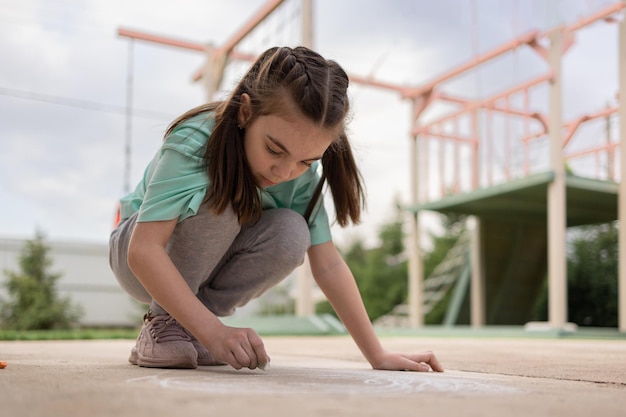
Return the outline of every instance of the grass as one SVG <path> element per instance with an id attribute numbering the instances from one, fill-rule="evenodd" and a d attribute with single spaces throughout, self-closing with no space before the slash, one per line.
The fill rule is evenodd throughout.
<path id="1" fill-rule="evenodd" d="M 0 341 L 35 340 L 74 340 L 119 339 L 135 339 L 138 333 L 138 329 L 130 328 L 81 328 L 79 329 L 55 330 L 0 330 Z"/>

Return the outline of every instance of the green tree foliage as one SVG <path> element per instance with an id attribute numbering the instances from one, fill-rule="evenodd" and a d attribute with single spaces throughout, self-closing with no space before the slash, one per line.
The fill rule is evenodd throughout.
<path id="1" fill-rule="evenodd" d="M 579 325 L 588 326 L 617 327 L 618 323 L 618 254 L 618 230 L 615 223 L 584 227 L 581 236 L 573 241 L 571 253 L 568 257 L 568 302 L 569 320 Z"/>
<path id="2" fill-rule="evenodd" d="M 618 230 L 616 222 L 607 224 L 582 226 L 571 231 L 570 235 L 567 265 L 568 285 L 568 321 L 575 323 L 580 326 L 609 327 L 617 327 L 618 323 Z M 547 287 L 545 287 L 538 301 L 535 311 L 535 320 L 547 320 L 548 301 L 547 292 Z"/>
<path id="3" fill-rule="evenodd" d="M 379 247 L 366 252 L 367 256 L 363 256 L 363 248 L 359 246 L 352 248 L 347 255 L 348 265 L 355 264 L 359 265 L 360 273 L 356 277 L 370 320 L 374 320 L 392 310 L 395 306 L 404 302 L 407 295 L 407 263 L 404 256 L 404 234 L 402 229 L 403 225 L 399 220 L 382 226 L 379 235 L 381 243 Z"/>
<path id="4" fill-rule="evenodd" d="M 382 226 L 379 233 L 380 246 L 368 250 L 364 245 L 363 240 L 356 240 L 343 254 L 344 258 L 354 275 L 371 321 L 387 313 L 397 305 L 405 301 L 407 293 L 407 263 L 404 258 L 404 233 L 402 229 L 403 225 L 400 220 L 395 220 Z M 323 302 L 316 306 L 317 313 L 335 314 L 328 302 Z"/>
<path id="5" fill-rule="evenodd" d="M 434 270 L 445 258 L 450 250 L 456 243 L 461 235 L 465 230 L 467 216 L 463 215 L 451 214 L 445 215 L 441 214 L 440 219 L 444 232 L 440 235 L 431 234 L 432 249 L 423 253 L 423 260 L 424 276 L 427 280 L 431 275 Z M 425 324 L 432 325 L 442 324 L 444 320 L 451 297 L 453 291 L 449 291 L 433 308 L 424 318 Z"/>
<path id="6" fill-rule="evenodd" d="M 48 272 L 53 261 L 48 257 L 49 248 L 44 244 L 44 237 L 41 232 L 37 232 L 33 240 L 27 241 L 19 257 L 20 272 L 4 271 L 5 275 L 8 279 L 4 284 L 9 296 L 9 300 L 0 300 L 0 320 L 5 328 L 15 330 L 42 330 L 70 328 L 79 319 L 81 312 L 79 308 L 72 305 L 69 299 L 60 298 L 56 291 L 55 284 L 61 275 Z"/>
<path id="7" fill-rule="evenodd" d="M 429 234 L 433 246 L 430 251 L 426 251 L 423 255 L 424 277 L 429 277 L 433 271 L 443 260 L 465 230 L 465 222 L 468 216 L 464 215 L 449 214 L 447 215 L 441 215 L 440 218 L 444 232 L 442 235 Z"/>
<path id="8" fill-rule="evenodd" d="M 407 302 L 408 292 L 408 264 L 404 248 L 405 235 L 399 209 L 396 219 L 382 226 L 379 232 L 379 246 L 371 249 L 365 248 L 363 240 L 357 240 L 343 254 L 346 262 L 354 274 L 370 319 L 374 321 L 381 316 L 387 314 L 396 306 Z M 464 216 L 444 216 L 442 219 L 445 232 L 443 236 L 432 236 L 433 249 L 424 255 L 424 268 L 425 276 L 429 275 L 445 256 L 449 249 L 453 246 L 464 229 Z M 440 323 L 445 313 L 445 306 L 434 312 L 433 317 L 427 317 L 427 322 Z M 325 302 L 320 304 L 315 308 L 318 313 L 334 313 L 330 305 Z"/>

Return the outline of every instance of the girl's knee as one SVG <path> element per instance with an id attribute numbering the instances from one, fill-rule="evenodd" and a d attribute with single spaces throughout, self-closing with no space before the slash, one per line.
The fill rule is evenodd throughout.
<path id="1" fill-rule="evenodd" d="M 290 209 L 273 209 L 265 211 L 272 225 L 272 230 L 281 238 L 296 242 L 300 245 L 305 247 L 305 251 L 310 245 L 310 234 L 307 223 L 302 215 Z"/>
<path id="2" fill-rule="evenodd" d="M 289 209 L 273 209 L 264 212 L 264 216 L 267 216 L 267 220 L 271 225 L 270 229 L 272 233 L 276 246 L 280 248 L 280 254 L 284 257 L 286 262 L 299 265 L 304 261 L 304 256 L 310 245 L 310 233 L 305 219 L 298 213 Z"/>

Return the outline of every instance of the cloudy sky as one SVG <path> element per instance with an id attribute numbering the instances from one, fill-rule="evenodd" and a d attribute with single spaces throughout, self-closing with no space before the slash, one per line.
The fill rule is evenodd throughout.
<path id="1" fill-rule="evenodd" d="M 129 40 L 116 35 L 120 27 L 201 43 L 222 45 L 266 0 L 182 0 L 177 2 L 158 0 L 0 0 L 0 217 L 0 237 L 30 238 L 38 227 L 52 240 L 106 242 L 110 231 L 117 199 L 124 193 L 126 119 L 125 114 Z M 590 0 L 314 0 L 314 45 L 322 54 L 341 63 L 350 74 L 369 75 L 394 84 L 419 86 L 441 73 L 530 30 L 550 28 L 561 23 L 571 23 L 616 1 Z M 380 225 L 394 217 L 393 198 L 408 202 L 409 104 L 393 92 L 356 85 L 352 88 L 353 110 L 350 132 L 368 189 L 368 211 L 362 226 L 335 232 L 339 243 L 362 236 L 372 242 Z M 133 188 L 161 141 L 164 129 L 175 116 L 207 100 L 201 84 L 191 82 L 191 75 L 204 64 L 203 53 L 138 42 L 134 43 L 132 146 L 130 179 Z M 616 25 L 600 23 L 580 33 L 564 61 L 565 83 L 575 86 L 564 96 L 564 119 L 573 118 L 585 111 L 602 109 L 615 95 L 617 74 L 616 51 Z M 463 97 L 485 96 L 545 71 L 545 64 L 528 50 L 522 50 L 477 74 L 463 78 L 449 88 Z M 272 44 L 297 44 L 299 25 L 293 22 L 300 0 L 289 0 L 278 16 L 243 45 L 259 52 Z"/>

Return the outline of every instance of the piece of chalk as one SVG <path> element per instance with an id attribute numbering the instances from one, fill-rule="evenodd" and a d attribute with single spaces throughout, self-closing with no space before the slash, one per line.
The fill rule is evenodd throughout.
<path id="1" fill-rule="evenodd" d="M 0 369 L 3 369 L 7 367 L 7 362 L 5 361 L 0 361 Z"/>
<path id="2" fill-rule="evenodd" d="M 268 359 L 268 362 L 264 363 L 260 363 L 258 366 L 258 368 L 264 371 L 268 370 L 270 367 L 270 363 Z"/>

